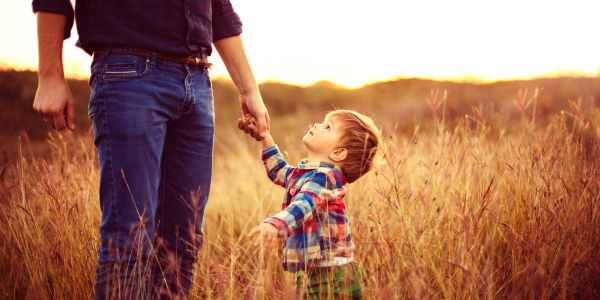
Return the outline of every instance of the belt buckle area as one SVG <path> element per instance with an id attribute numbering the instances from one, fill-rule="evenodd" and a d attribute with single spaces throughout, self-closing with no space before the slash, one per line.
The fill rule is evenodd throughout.
<path id="1" fill-rule="evenodd" d="M 191 66 L 198 66 L 202 61 L 202 59 L 200 58 L 188 57 L 186 61 L 186 65 Z"/>

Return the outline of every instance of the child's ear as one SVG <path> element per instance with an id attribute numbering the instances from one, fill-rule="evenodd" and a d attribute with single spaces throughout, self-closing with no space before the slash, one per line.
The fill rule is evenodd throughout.
<path id="1" fill-rule="evenodd" d="M 330 155 L 330 159 L 331 159 L 336 162 L 340 162 L 346 159 L 347 155 L 347 149 L 345 148 L 338 148 L 334 150 L 333 150 Z"/>

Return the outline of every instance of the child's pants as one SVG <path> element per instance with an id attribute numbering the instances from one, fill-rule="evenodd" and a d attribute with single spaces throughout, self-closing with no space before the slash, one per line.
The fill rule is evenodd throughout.
<path id="1" fill-rule="evenodd" d="M 295 284 L 295 288 L 298 294 L 302 295 L 302 299 L 358 299 L 362 298 L 364 286 L 362 280 L 362 271 L 360 265 L 356 262 L 351 262 L 345 265 L 334 267 L 318 267 L 296 273 Z"/>

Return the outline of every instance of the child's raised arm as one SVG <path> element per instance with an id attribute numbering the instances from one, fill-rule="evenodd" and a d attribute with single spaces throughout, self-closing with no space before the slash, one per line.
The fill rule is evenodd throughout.
<path id="1" fill-rule="evenodd" d="M 283 187 L 286 186 L 288 176 L 290 170 L 296 170 L 286 162 L 283 157 L 278 148 L 275 144 L 269 132 L 267 131 L 265 136 L 261 138 L 261 142 L 263 150 L 261 156 L 263 162 L 267 171 L 267 175 L 272 182 Z M 241 119 L 238 120 L 238 128 L 242 129 L 245 127 L 254 133 L 257 132 L 257 127 L 256 118 L 247 115 L 243 120 Z"/>
<path id="2" fill-rule="evenodd" d="M 283 156 L 276 145 L 272 145 L 262 150 L 261 158 L 266 169 L 269 179 L 274 183 L 283 187 L 287 187 L 286 186 L 290 172 L 294 172 L 296 168 L 292 167 L 284 160 Z M 267 132 L 267 137 L 271 138 L 270 136 Z"/>

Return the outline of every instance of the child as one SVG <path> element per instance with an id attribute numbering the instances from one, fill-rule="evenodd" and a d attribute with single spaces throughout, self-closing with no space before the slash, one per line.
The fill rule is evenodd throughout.
<path id="1" fill-rule="evenodd" d="M 351 238 L 344 200 L 346 190 L 342 185 L 353 182 L 372 169 L 374 157 L 381 143 L 380 132 L 370 118 L 356 112 L 347 110 L 336 110 L 329 113 L 322 124 L 315 124 L 302 139 L 308 151 L 308 157 L 296 168 L 287 164 L 269 134 L 262 135 L 262 159 L 267 170 L 268 177 L 276 184 L 286 188 L 283 200 L 281 212 L 267 219 L 260 225 L 250 230 L 249 237 L 256 235 L 254 246 L 258 246 L 261 239 L 266 250 L 272 250 L 277 238 L 283 238 L 284 253 L 283 270 L 296 273 L 296 289 L 306 299 L 328 298 L 328 293 L 337 298 L 361 299 L 363 291 L 362 272 L 360 266 L 354 259 L 354 245 Z M 245 124 L 252 136 L 257 130 L 253 119 L 247 117 L 243 120 L 238 120 L 238 127 L 243 128 Z"/>

